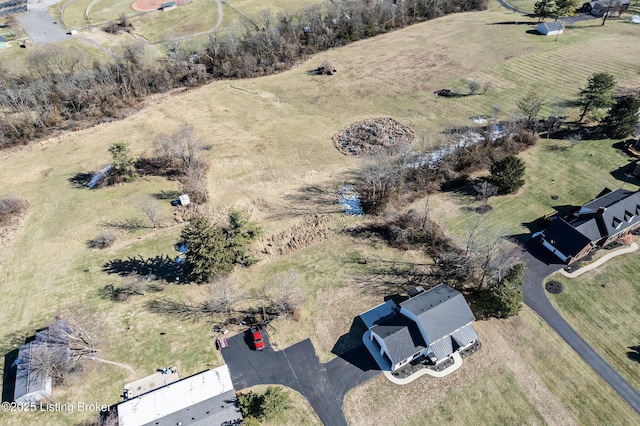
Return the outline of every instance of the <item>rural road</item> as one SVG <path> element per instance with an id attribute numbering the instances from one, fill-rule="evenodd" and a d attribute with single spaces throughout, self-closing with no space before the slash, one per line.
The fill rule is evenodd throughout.
<path id="1" fill-rule="evenodd" d="M 540 245 L 530 241 L 527 247 L 528 251 L 525 256 L 526 266 L 525 270 L 523 291 L 525 304 L 538 314 L 548 325 L 556 331 L 561 338 L 581 356 L 586 363 L 590 366 L 640 415 L 640 394 L 583 339 L 562 317 L 555 309 L 547 297 L 543 285 L 543 281 L 548 275 L 561 269 L 564 265 L 554 263 L 555 259 Z"/>

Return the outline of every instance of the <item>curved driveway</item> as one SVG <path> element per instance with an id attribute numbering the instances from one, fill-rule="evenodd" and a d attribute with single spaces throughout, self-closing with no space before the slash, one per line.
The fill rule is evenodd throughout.
<path id="1" fill-rule="evenodd" d="M 348 426 L 342 408 L 345 395 L 352 388 L 365 382 L 381 373 L 367 349 L 362 345 L 325 363 L 321 363 L 309 338 L 280 351 L 274 350 L 269 340 L 267 333 L 263 332 L 266 345 L 264 350 L 259 352 L 251 349 L 252 341 L 247 332 L 227 338 L 228 347 L 221 350 L 223 357 L 229 369 L 234 387 L 239 390 L 260 384 L 280 384 L 296 390 L 305 397 L 318 415 L 323 424 L 330 426 Z"/>
<path id="2" fill-rule="evenodd" d="M 574 349 L 583 359 L 588 364 L 640 415 L 640 394 L 585 341 L 560 315 L 551 304 L 543 287 L 543 281 L 548 275 L 561 269 L 564 265 L 555 263 L 550 254 L 539 245 L 535 243 L 529 243 L 525 260 L 526 264 L 523 290 L 525 303 L 556 331 L 560 337 Z"/>

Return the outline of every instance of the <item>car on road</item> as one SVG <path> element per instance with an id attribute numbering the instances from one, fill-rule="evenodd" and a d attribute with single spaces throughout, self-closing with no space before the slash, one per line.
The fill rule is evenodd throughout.
<path id="1" fill-rule="evenodd" d="M 255 350 L 260 351 L 264 349 L 265 345 L 260 328 L 258 325 L 252 325 L 250 330 L 253 337 L 253 343 Z"/>

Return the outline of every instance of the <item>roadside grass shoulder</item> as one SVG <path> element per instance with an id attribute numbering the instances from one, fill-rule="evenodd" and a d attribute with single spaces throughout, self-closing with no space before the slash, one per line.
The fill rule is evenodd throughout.
<path id="1" fill-rule="evenodd" d="M 583 338 L 617 370 L 635 388 L 640 387 L 640 372 L 638 368 L 640 359 L 633 347 L 640 345 L 636 321 L 640 313 L 637 301 L 640 296 L 640 288 L 637 277 L 637 272 L 640 265 L 640 257 L 634 252 L 610 260 L 598 268 L 573 279 L 557 274 L 549 278 L 563 283 L 563 292 L 556 295 L 549 294 L 548 296 L 552 303 L 561 314 Z"/>

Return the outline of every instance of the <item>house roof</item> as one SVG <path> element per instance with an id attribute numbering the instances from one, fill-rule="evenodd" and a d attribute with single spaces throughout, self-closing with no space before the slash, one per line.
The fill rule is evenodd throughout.
<path id="1" fill-rule="evenodd" d="M 401 310 L 406 310 L 415 316 L 420 324 L 423 331 L 428 339 L 427 343 L 434 342 L 448 335 L 472 322 L 475 318 L 466 301 L 461 293 L 446 285 L 441 284 L 400 304 Z"/>
<path id="2" fill-rule="evenodd" d="M 589 215 L 599 216 L 599 229 L 602 237 L 611 237 L 640 222 L 640 191 L 634 191 L 620 189 L 609 192 L 584 205 L 577 214 L 579 218 Z"/>
<path id="3" fill-rule="evenodd" d="M 547 228 L 542 233 L 543 238 L 550 244 L 567 257 L 574 257 L 583 250 L 586 246 L 590 244 L 592 240 L 573 227 L 573 226 L 560 217 L 555 217 Z"/>
<path id="4" fill-rule="evenodd" d="M 181 410 L 168 415 L 157 420 L 154 420 L 142 426 L 173 426 L 177 425 L 188 426 L 212 426 L 241 424 L 242 418 L 239 408 L 237 407 L 235 391 L 231 390 L 217 396 L 195 404 Z"/>
<path id="5" fill-rule="evenodd" d="M 210 425 L 226 423 L 235 425 L 243 419 L 237 409 L 236 399 L 232 395 L 234 390 L 227 365 L 212 370 L 208 370 L 167 385 L 123 402 L 117 405 L 119 426 L 157 424 L 166 424 L 176 418 L 176 425 L 180 420 L 186 425 Z M 210 407 L 203 411 L 202 407 Z"/>
<path id="6" fill-rule="evenodd" d="M 18 354 L 17 363 L 16 380 L 14 390 L 14 400 L 21 402 L 33 402 L 38 401 L 50 395 L 52 390 L 52 379 L 49 375 L 41 374 L 33 374 L 30 367 L 31 360 L 37 358 L 44 358 L 48 349 L 46 345 L 39 342 L 33 341 L 20 347 Z"/>
<path id="7" fill-rule="evenodd" d="M 370 328 L 371 332 L 379 336 L 384 342 L 391 361 L 395 364 L 408 358 L 425 348 L 426 344 L 416 324 L 411 320 L 403 315 L 395 315 Z"/>
<path id="8" fill-rule="evenodd" d="M 591 241 L 597 241 L 601 239 L 603 234 L 603 231 L 599 225 L 597 219 L 594 217 L 587 217 L 585 218 L 579 218 L 575 220 L 570 222 L 570 225 L 576 230 L 586 237 Z"/>

